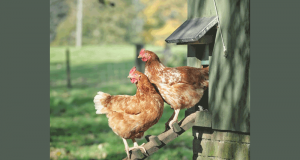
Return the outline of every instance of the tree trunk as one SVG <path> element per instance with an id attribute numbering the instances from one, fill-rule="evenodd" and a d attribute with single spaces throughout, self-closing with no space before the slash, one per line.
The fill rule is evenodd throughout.
<path id="1" fill-rule="evenodd" d="M 82 0 L 77 0 L 77 17 L 76 32 L 76 47 L 81 47 L 82 43 Z"/>

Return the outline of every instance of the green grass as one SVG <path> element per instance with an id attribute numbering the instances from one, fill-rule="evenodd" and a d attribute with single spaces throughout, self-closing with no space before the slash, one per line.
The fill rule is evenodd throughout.
<path id="1" fill-rule="evenodd" d="M 135 95 L 136 87 L 126 77 L 134 64 L 135 56 L 135 47 L 128 45 L 113 45 L 109 46 L 84 46 L 80 49 L 71 47 L 70 50 L 72 89 L 66 88 L 66 74 L 65 53 L 66 47 L 50 47 L 50 131 L 51 135 L 50 140 L 50 159 L 121 159 L 126 157 L 123 143 L 121 138 L 114 134 L 108 126 L 106 115 L 96 115 L 93 102 L 93 98 L 98 91 L 102 91 L 114 95 L 122 94 Z M 191 130 L 189 130 L 148 158 L 148 160 L 161 160 L 192 159 L 192 141 L 193 139 Z M 164 129 L 164 124 L 173 113 L 169 106 L 165 104 L 164 114 L 158 123 L 144 133 L 147 135 L 159 135 Z M 186 53 L 186 46 L 173 46 L 172 51 L 179 57 L 184 57 Z M 155 46 L 146 46 L 146 49 L 159 53 L 164 48 Z M 119 73 L 108 72 L 115 67 L 119 68 Z M 139 144 L 147 142 L 144 138 L 140 140 L 137 140 Z M 181 120 L 184 116 L 184 111 L 181 111 L 179 117 Z M 129 145 L 132 146 L 131 140 L 128 140 Z M 159 54 L 160 58 L 163 55 Z"/>

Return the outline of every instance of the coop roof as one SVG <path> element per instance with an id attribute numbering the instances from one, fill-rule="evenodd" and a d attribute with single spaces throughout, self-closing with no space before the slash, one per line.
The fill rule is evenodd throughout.
<path id="1" fill-rule="evenodd" d="M 193 42 L 198 41 L 201 37 L 205 35 L 207 31 L 215 25 L 217 24 L 218 20 L 217 21 L 217 16 L 212 16 L 214 17 L 204 17 L 191 19 L 187 20 L 170 35 L 165 41 L 168 43 L 180 43 Z"/>

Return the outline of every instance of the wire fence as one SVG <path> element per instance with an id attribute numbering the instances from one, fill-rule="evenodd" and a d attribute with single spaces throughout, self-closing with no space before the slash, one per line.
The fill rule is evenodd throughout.
<path id="1" fill-rule="evenodd" d="M 129 81 L 127 77 L 128 77 L 130 69 L 134 66 L 134 65 L 126 63 L 122 63 L 118 64 L 114 63 L 107 63 L 106 68 L 107 69 L 101 69 L 100 74 L 100 78 L 99 76 L 100 82 L 98 83 L 120 82 L 118 83 L 128 83 Z"/>

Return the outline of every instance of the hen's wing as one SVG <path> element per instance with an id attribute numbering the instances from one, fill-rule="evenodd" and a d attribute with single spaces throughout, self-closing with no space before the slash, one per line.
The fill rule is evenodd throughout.
<path id="1" fill-rule="evenodd" d="M 181 66 L 183 67 L 179 67 L 175 68 L 181 73 L 181 81 L 177 83 L 184 83 L 193 84 L 197 84 L 206 82 L 209 78 L 209 68 L 198 68 L 186 66 Z"/>
<path id="2" fill-rule="evenodd" d="M 135 115 L 141 113 L 141 109 L 138 104 L 140 104 L 137 102 L 139 102 L 137 98 L 134 96 L 123 95 L 120 95 L 116 96 L 112 96 L 111 101 L 111 103 L 109 105 L 113 111 L 120 112 L 124 112 L 128 114 L 132 114 Z"/>
<path id="3" fill-rule="evenodd" d="M 162 70 L 157 74 L 154 75 L 153 79 L 152 79 L 154 83 L 161 83 L 171 85 L 171 86 L 178 83 L 183 83 L 193 85 L 202 83 L 208 80 L 208 69 L 204 68 L 196 68 L 187 66 L 183 66 L 181 67 L 171 68 L 167 67 L 163 70 Z"/>
<path id="4" fill-rule="evenodd" d="M 118 95 L 112 96 L 108 94 L 102 92 L 98 92 L 94 99 L 95 106 L 98 111 L 96 112 L 99 114 L 104 114 L 110 112 L 110 111 L 122 113 L 131 114 L 135 115 L 141 113 L 141 109 L 138 104 L 139 102 L 139 100 L 135 97 L 137 96 L 122 95 Z"/>

